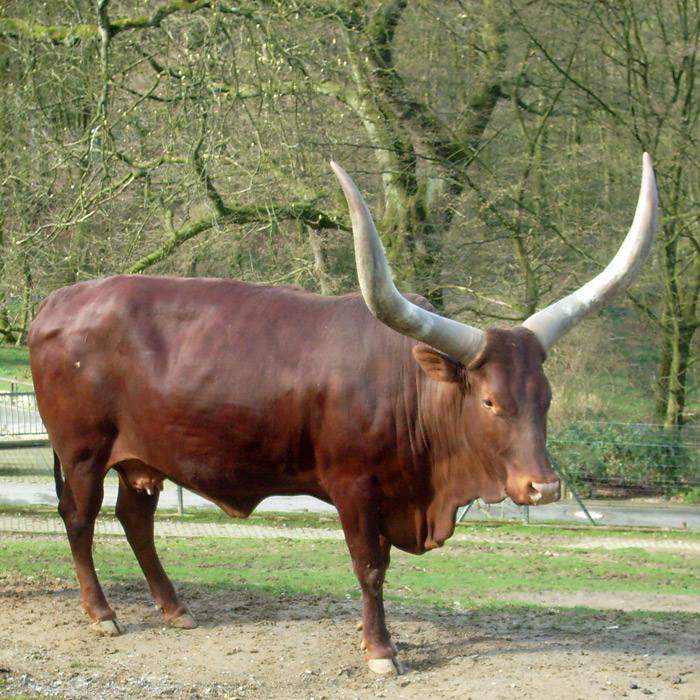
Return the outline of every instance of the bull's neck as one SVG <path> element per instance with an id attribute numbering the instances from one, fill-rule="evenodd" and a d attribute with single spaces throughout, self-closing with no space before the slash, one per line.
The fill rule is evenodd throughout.
<path id="1" fill-rule="evenodd" d="M 488 470 L 481 462 L 477 453 L 472 446 L 480 436 L 471 434 L 472 430 L 465 409 L 470 397 L 462 384 L 434 381 L 418 369 L 418 421 L 416 427 L 429 462 L 430 488 L 424 505 L 427 531 L 426 548 L 440 546 L 454 532 L 456 509 L 480 497 L 494 501 L 495 486 L 494 481 Z"/>
<path id="2" fill-rule="evenodd" d="M 418 453 L 427 468 L 427 487 L 421 509 L 425 523 L 424 548 L 429 549 L 439 546 L 453 533 L 456 508 L 470 499 L 464 483 L 464 463 L 471 461 L 467 442 L 458 430 L 464 398 L 460 385 L 436 381 L 430 378 L 417 368 L 417 398 L 416 445 L 420 446 Z"/>

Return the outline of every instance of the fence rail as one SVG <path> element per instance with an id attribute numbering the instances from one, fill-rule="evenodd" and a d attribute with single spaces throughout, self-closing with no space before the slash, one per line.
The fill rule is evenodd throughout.
<path id="1" fill-rule="evenodd" d="M 12 391 L 8 392 L 0 392 L 0 439 L 15 439 L 27 436 L 46 436 L 46 430 L 38 413 L 35 393 L 26 391 Z"/>
<path id="2" fill-rule="evenodd" d="M 1 377 L 0 375 L 0 385 L 8 384 L 10 387 L 10 392 L 14 394 L 19 391 L 32 392 L 33 390 L 33 383 L 29 381 L 19 380 L 11 378 Z M 17 387 L 25 387 L 24 389 L 20 389 Z"/>

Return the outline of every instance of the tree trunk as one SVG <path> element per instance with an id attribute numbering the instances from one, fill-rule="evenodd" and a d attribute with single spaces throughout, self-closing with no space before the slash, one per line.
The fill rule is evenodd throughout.
<path id="1" fill-rule="evenodd" d="M 667 390 L 666 407 L 663 423 L 665 428 L 680 427 L 685 423 L 684 411 L 685 407 L 687 387 L 687 373 L 691 342 L 693 332 L 682 326 L 675 335 L 672 350 Z"/>
<path id="2" fill-rule="evenodd" d="M 700 259 L 696 253 L 691 265 L 687 265 L 688 252 L 680 250 L 680 240 L 673 222 L 662 228 L 661 233 L 665 244 L 662 249 L 664 292 L 662 299 L 662 326 L 664 334 L 655 390 L 656 395 L 655 418 L 667 428 L 683 425 L 689 375 L 688 370 L 692 353 L 692 341 L 699 324 L 697 318 L 697 302 L 700 285 Z"/>

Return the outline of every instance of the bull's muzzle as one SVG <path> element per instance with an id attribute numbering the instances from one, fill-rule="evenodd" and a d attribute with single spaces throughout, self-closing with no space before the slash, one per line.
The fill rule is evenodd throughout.
<path id="1" fill-rule="evenodd" d="M 561 495 L 560 480 L 544 483 L 532 482 L 529 488 L 530 498 L 533 505 L 542 505 L 558 501 Z"/>

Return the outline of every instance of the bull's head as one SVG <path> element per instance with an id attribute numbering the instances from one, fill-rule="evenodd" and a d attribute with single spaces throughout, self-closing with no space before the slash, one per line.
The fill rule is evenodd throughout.
<path id="1" fill-rule="evenodd" d="M 618 252 L 603 272 L 572 294 L 534 314 L 520 326 L 507 329 L 480 329 L 439 315 L 414 304 L 399 293 L 393 283 L 383 248 L 367 205 L 351 178 L 336 163 L 331 164 L 341 183 L 349 205 L 353 228 L 358 275 L 363 296 L 371 312 L 386 325 L 425 344 L 414 348 L 414 356 L 428 376 L 438 381 L 463 382 L 469 399 L 463 404 L 470 431 L 478 431 L 480 439 L 471 441 L 471 449 L 482 464 L 504 491 L 491 496 L 508 495 L 519 504 L 544 504 L 558 500 L 560 493 L 559 479 L 549 464 L 545 445 L 547 416 L 551 394 L 542 366 L 548 352 L 555 342 L 587 315 L 601 308 L 633 281 L 648 258 L 656 230 L 657 194 L 650 156 L 644 154 L 641 190 L 633 223 Z"/>

